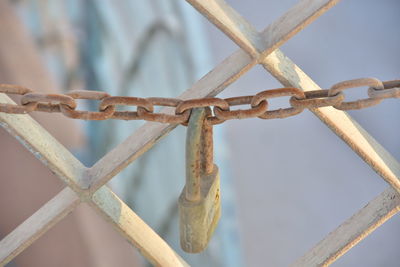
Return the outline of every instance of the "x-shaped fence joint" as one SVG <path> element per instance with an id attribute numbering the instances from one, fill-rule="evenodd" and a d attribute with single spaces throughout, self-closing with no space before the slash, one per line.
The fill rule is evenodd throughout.
<path id="1" fill-rule="evenodd" d="M 253 26 L 242 17 L 232 8 L 223 1 L 206 0 L 188 0 L 191 4 L 201 12 L 235 42 L 243 49 L 236 52 L 225 60 L 180 96 L 181 99 L 195 98 L 209 96 L 214 96 L 236 80 L 253 66 L 258 63 L 265 65 L 263 61 L 270 57 L 268 55 L 280 53 L 275 50 L 291 37 L 336 4 L 340 0 L 303 0 L 293 7 L 276 21 L 266 28 L 260 33 L 255 30 Z M 134 134 L 136 140 L 142 141 L 142 143 L 131 149 L 132 153 L 127 151 L 126 146 L 129 146 L 129 142 L 134 142 L 133 136 L 129 137 L 126 141 L 97 162 L 93 167 L 88 170 L 86 179 L 87 185 L 91 191 L 95 191 L 102 186 L 108 181 L 119 171 L 142 153 L 143 147 L 154 144 L 154 140 L 159 138 L 158 134 L 153 137 L 149 132 L 157 133 L 161 132 L 166 133 L 178 125 L 161 126 L 153 123 L 147 123 Z M 122 155 L 114 152 L 116 151 L 121 152 L 126 151 L 128 155 Z M 142 137 L 146 134 L 150 137 L 146 140 Z M 116 164 L 108 164 L 109 161 L 114 161 Z M 115 157 L 120 158 L 115 161 Z M 173 110 L 168 108 L 164 110 Z"/>

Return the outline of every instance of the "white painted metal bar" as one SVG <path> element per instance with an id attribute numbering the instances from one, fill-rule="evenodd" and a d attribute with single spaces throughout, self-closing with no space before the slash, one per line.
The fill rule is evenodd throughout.
<path id="1" fill-rule="evenodd" d="M 316 19 L 338 3 L 341 0 L 304 0 L 299 2 L 291 8 L 281 17 L 262 31 L 261 37 L 264 42 L 265 51 L 263 53 L 261 58 L 264 58 L 278 48 L 296 34 L 307 26 Z M 297 25 L 297 28 L 292 26 Z"/>
<path id="2" fill-rule="evenodd" d="M 95 191 L 102 186 L 126 166 L 149 149 L 161 138 L 173 129 L 177 125 L 162 125 L 155 123 L 146 123 L 123 142 L 106 155 L 88 170 L 89 184 L 91 191 Z M 239 50 L 226 59 L 210 72 L 197 82 L 193 86 L 179 97 L 183 99 L 210 96 L 216 95 L 236 80 L 253 66 L 261 59 L 253 59 L 243 51 Z M 317 1 L 308 8 L 309 0 L 303 0 L 280 18 L 271 26 L 266 28 L 265 32 L 273 32 L 274 34 L 267 38 L 274 38 L 267 42 L 269 45 L 263 53 L 265 56 L 267 52 L 272 53 L 271 49 L 279 44 L 283 44 L 283 40 L 286 40 L 324 13 L 338 1 Z M 296 13 L 302 14 L 294 16 L 297 19 L 286 19 Z M 284 32 L 279 31 L 280 26 L 285 29 L 291 29 Z M 284 27 L 281 24 L 285 23 Z"/>
<path id="3" fill-rule="evenodd" d="M 4 238 L 0 242 L 0 266 L 4 266 L 6 264 L 34 242 L 48 230 L 73 210 L 80 202 L 79 198 L 70 188 L 66 188 L 58 194 L 44 205 L 37 211 Z"/>
<path id="4" fill-rule="evenodd" d="M 302 29 L 339 2 L 341 0 L 306 0 L 300 1 L 277 20 L 261 32 L 263 33 L 258 33 L 252 25 L 232 8 L 222 0 L 186 0 L 192 5 L 210 21 L 215 25 L 245 51 L 254 58 L 261 59 L 266 56 L 279 47 Z"/>
<path id="5" fill-rule="evenodd" d="M 291 265 L 293 267 L 303 267 L 326 266 L 331 264 L 340 257 L 389 219 L 398 212 L 400 211 L 400 195 L 393 188 L 389 187 L 377 197 L 370 202 L 363 208 L 352 216 L 327 236 L 301 258 Z"/>
<path id="6" fill-rule="evenodd" d="M 81 191 L 81 181 L 86 167 L 78 160 L 61 144 L 40 125 L 28 115 L 18 114 L 20 115 L 0 113 L 0 124 L 32 153 L 37 158 L 42 162 L 54 173 L 70 186 L 74 191 L 79 192 Z M 15 104 L 6 94 L 0 94 L 0 103 L 10 103 Z"/>
<path id="7" fill-rule="evenodd" d="M 344 141 L 369 165 L 395 189 L 400 193 L 400 165 L 392 155 L 388 152 L 370 135 L 355 121 L 345 112 L 336 109 L 331 106 L 312 110 L 313 113 L 317 116 L 336 134 Z M 261 61 L 261 64 L 276 78 L 285 86 L 290 86 L 300 88 L 306 91 L 322 89 L 317 84 L 287 57 L 281 51 L 277 50 Z"/>
<path id="8" fill-rule="evenodd" d="M 166 242 L 159 236 L 138 216 L 121 200 L 110 190 L 105 185 L 94 194 L 91 202 L 88 202 L 111 224 L 132 244 L 139 249 L 140 253 L 146 257 L 150 262 L 156 266 L 169 266 L 173 267 L 184 266 L 189 266 L 174 250 L 170 248 Z"/>
<path id="9" fill-rule="evenodd" d="M 206 16 L 209 21 L 216 25 L 229 37 L 245 51 L 253 57 L 258 57 L 259 53 L 264 50 L 260 39 L 260 35 L 253 26 L 232 8 L 224 0 L 186 0 L 201 13 Z"/>

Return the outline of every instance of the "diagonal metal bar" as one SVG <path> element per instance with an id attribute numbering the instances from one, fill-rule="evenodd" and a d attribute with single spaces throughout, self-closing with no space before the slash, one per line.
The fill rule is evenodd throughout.
<path id="1" fill-rule="evenodd" d="M 76 207 L 80 202 L 79 198 L 70 188 L 66 188 L 43 206 L 14 230 L 0 241 L 0 266 L 3 266 L 9 262 L 26 248 L 29 246 L 53 226 L 60 221 Z"/>
<path id="2" fill-rule="evenodd" d="M 329 107 L 322 108 L 311 110 L 318 117 L 353 150 L 369 165 L 386 181 L 400 193 L 400 182 L 398 177 L 400 177 L 400 165 L 392 155 L 387 151 L 370 135 L 355 121 L 345 112 Z M 260 63 L 266 69 L 285 86 L 291 86 L 300 88 L 306 91 L 322 89 L 317 84 L 287 57 L 281 51 L 277 50 Z"/>
<path id="3" fill-rule="evenodd" d="M 92 199 L 89 203 L 93 207 L 102 215 L 104 219 L 114 226 L 114 228 L 122 234 L 127 240 L 130 243 L 137 247 L 144 257 L 145 256 L 154 266 L 166 266 L 177 267 L 190 266 L 162 239 L 137 215 L 120 199 L 110 190 L 105 185 L 93 195 Z"/>
<path id="4" fill-rule="evenodd" d="M 4 128 L 12 135 L 16 137 L 32 154 L 42 162 L 54 173 L 59 177 L 75 191 L 80 193 L 82 190 L 81 181 L 86 167 L 78 160 L 62 145 L 51 135 L 45 130 L 34 120 L 28 115 L 16 115 L 4 113 L 0 113 L 0 125 Z M 6 94 L 0 94 L 0 103 L 14 103 Z"/>
<path id="5" fill-rule="evenodd" d="M 89 201 L 103 217 L 108 219 L 130 243 L 138 247 L 140 252 L 151 262 L 157 266 L 189 266 L 168 245 L 163 239 L 159 236 L 130 209 L 106 187 L 101 188 L 92 200 L 91 195 L 77 184 L 84 173 L 84 166 L 65 148 L 34 120 L 28 115 L 13 115 L 0 113 L 0 123 L 4 127 L 23 144 L 57 175 L 69 185 L 71 189 L 65 189 L 0 242 L 0 260 L 6 262 L 11 260 L 48 230 L 59 220 L 67 214 L 81 201 Z M 0 102 L 16 104 L 4 94 L 0 94 Z M 70 196 L 72 188 L 78 196 Z"/>
<path id="6" fill-rule="evenodd" d="M 237 44 L 245 51 L 254 58 L 258 57 L 260 52 L 266 49 L 264 46 L 265 42 L 261 42 L 260 35 L 253 26 L 249 23 L 239 14 L 232 8 L 222 0 L 186 0 L 201 13 L 206 16 L 209 21 L 216 25 Z"/>
<path id="7" fill-rule="evenodd" d="M 283 44 L 300 31 L 306 27 L 317 18 L 326 12 L 331 8 L 337 4 L 341 0 L 303 0 L 305 1 L 300 1 L 287 12 L 276 21 L 264 30 L 263 30 L 261 34 L 261 38 L 265 43 L 265 47 L 269 47 L 269 50 L 264 51 L 261 58 L 263 58 L 277 49 Z M 297 24 L 300 26 L 295 28 L 290 25 Z M 281 39 L 280 36 L 285 36 Z M 276 26 L 280 25 L 279 28 Z"/>
<path id="8" fill-rule="evenodd" d="M 343 223 L 321 241 L 301 258 L 291 265 L 293 267 L 302 267 L 327 266 L 331 264 L 340 257 L 389 219 L 400 211 L 400 194 L 392 188 L 389 187 L 377 197 L 371 201 L 364 207 Z"/>
<path id="9" fill-rule="evenodd" d="M 88 170 L 86 176 L 89 180 L 85 182 L 92 192 L 96 191 L 131 162 L 148 150 L 161 138 L 171 131 L 177 125 L 162 125 L 155 123 L 146 123 L 123 142 L 107 154 Z M 274 23 L 265 29 L 264 32 L 275 33 L 265 37 L 267 46 L 261 54 L 264 56 L 271 52 L 279 45 L 281 45 L 292 36 L 321 15 L 334 5 L 337 1 L 332 0 L 316 1 L 304 0 L 292 8 Z M 236 80 L 253 66 L 262 58 L 255 59 L 250 56 L 243 50 L 239 50 L 226 59 L 210 72 L 197 82 L 193 86 L 179 97 L 183 99 L 203 97 L 216 95 Z M 280 28 L 286 29 L 280 32 Z"/>
<path id="10" fill-rule="evenodd" d="M 254 58 L 261 59 L 263 58 L 279 47 L 302 29 L 339 2 L 341 0 L 306 0 L 300 1 L 277 20 L 261 32 L 263 33 L 258 33 L 252 25 L 232 8 L 222 0 L 186 0 L 216 26 L 245 51 Z"/>

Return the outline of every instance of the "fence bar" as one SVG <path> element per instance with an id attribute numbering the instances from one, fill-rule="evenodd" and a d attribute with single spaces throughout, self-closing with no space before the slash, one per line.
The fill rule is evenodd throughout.
<path id="1" fill-rule="evenodd" d="M 29 151 L 67 184 L 76 192 L 81 192 L 81 182 L 85 169 L 84 165 L 78 160 L 61 144 L 38 123 L 33 118 L 28 115 L 17 114 L 9 114 L 0 112 L 0 125 L 4 128 L 29 150 Z M 0 103 L 4 103 L 15 104 L 7 95 L 0 93 Z"/>
<path id="2" fill-rule="evenodd" d="M 254 58 L 258 57 L 260 51 L 263 51 L 259 33 L 255 30 L 251 24 L 249 23 L 239 14 L 232 8 L 222 0 L 186 0 L 201 13 L 206 16 L 208 20 L 214 24 L 219 28 L 237 44 L 245 51 L 249 53 Z"/>
<path id="3" fill-rule="evenodd" d="M 286 13 L 264 30 L 261 33 L 266 48 L 261 58 L 264 58 L 278 48 L 296 34 L 307 26 L 316 19 L 338 3 L 341 0 L 302 0 L 292 7 Z"/>
<path id="4" fill-rule="evenodd" d="M 71 189 L 67 187 L 60 192 L 20 225 L 4 238 L 0 242 L 0 266 L 5 265 L 30 245 L 73 210 L 80 202 L 79 198 Z"/>
<path id="5" fill-rule="evenodd" d="M 215 25 L 245 51 L 254 58 L 262 59 L 263 58 L 279 47 L 302 29 L 339 2 L 341 0 L 305 0 L 301 1 L 291 8 L 286 13 L 260 33 L 257 32 L 252 25 L 233 9 L 222 0 L 216 0 L 212 1 L 206 0 L 186 0 L 191 4 L 211 22 Z M 260 52 L 262 55 L 260 58 Z"/>
<path id="6" fill-rule="evenodd" d="M 150 262 L 156 266 L 169 266 L 174 267 L 185 266 L 189 266 L 175 251 L 171 249 L 165 241 L 159 236 L 138 216 L 121 200 L 110 190 L 105 185 L 94 194 L 90 204 L 128 240 L 132 244 L 139 249 L 140 253 L 146 257 Z"/>
<path id="7" fill-rule="evenodd" d="M 177 125 L 167 125 L 148 122 L 140 128 L 119 145 L 107 154 L 89 169 L 88 172 L 90 190 L 95 191 L 102 186 L 126 166 L 149 149 L 160 139 L 172 130 Z M 244 50 L 239 50 L 226 59 L 210 72 L 197 82 L 193 86 L 179 97 L 183 99 L 196 98 L 210 96 L 214 96 L 220 92 L 255 65 L 259 59 L 252 59 Z M 268 37 L 266 35 L 268 47 L 263 52 L 263 57 L 267 52 L 271 53 L 277 46 L 281 44 L 325 12 L 337 2 L 332 0 L 316 1 L 316 5 L 311 3 L 314 1 L 304 0 L 291 9 L 275 22 L 266 28 L 264 32 L 269 32 L 276 33 Z M 285 23 L 284 32 L 279 30 L 283 23 Z M 297 19 L 287 19 L 288 16 L 293 16 Z M 310 4 L 311 9 L 306 6 Z M 301 16 L 294 14 L 301 13 Z"/>
<path id="8" fill-rule="evenodd" d="M 398 212 L 400 211 L 400 195 L 391 187 L 389 187 L 377 197 L 371 201 L 363 208 L 347 220 L 327 236 L 301 258 L 291 265 L 293 267 L 300 267 L 327 266 L 331 264 L 340 257 L 389 219 Z"/>
<path id="9" fill-rule="evenodd" d="M 336 109 L 331 106 L 312 110 L 313 113 L 317 116 L 336 134 L 344 141 L 369 165 L 395 189 L 400 193 L 400 182 L 398 178 L 400 175 L 400 165 L 392 155 L 387 151 L 355 121 L 345 112 Z M 262 60 L 262 64 L 267 70 L 285 86 L 291 86 L 300 88 L 306 91 L 322 89 L 318 85 L 278 49 L 269 56 Z"/>

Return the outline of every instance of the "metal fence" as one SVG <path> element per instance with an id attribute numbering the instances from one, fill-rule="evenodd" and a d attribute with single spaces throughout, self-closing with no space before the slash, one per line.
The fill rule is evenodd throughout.
<path id="1" fill-rule="evenodd" d="M 156 233 L 104 184 L 112 178 L 129 164 L 151 148 L 159 139 L 167 134 L 178 125 L 172 124 L 162 124 L 150 122 L 145 124 L 91 167 L 87 168 L 35 121 L 28 115 L 17 115 L 0 113 L 1 125 L 13 135 L 68 186 L 13 231 L 0 241 L 0 264 L 5 265 L 69 213 L 82 202 L 87 202 L 107 221 L 112 225 L 153 264 L 159 266 L 187 266 L 186 262 Z M 319 86 L 279 50 L 280 46 L 294 35 L 336 4 L 338 0 L 302 0 L 260 33 L 224 1 L 216 0 L 187 0 L 193 6 L 237 44 L 242 48 L 227 58 L 180 96 L 181 99 L 199 98 L 216 95 L 257 64 L 261 65 L 285 86 L 300 88 L 305 91 L 320 90 Z M 332 232 L 307 253 L 295 262 L 292 266 L 325 266 L 332 263 L 400 210 L 399 192 L 400 182 L 397 177 L 400 173 L 400 164 L 355 121 L 345 112 L 329 107 L 323 107 L 310 110 L 319 118 L 384 179 L 392 185 Z M 14 103 L 6 95 L 0 94 L 0 103 Z M 173 108 L 165 111 L 172 114 Z"/>

